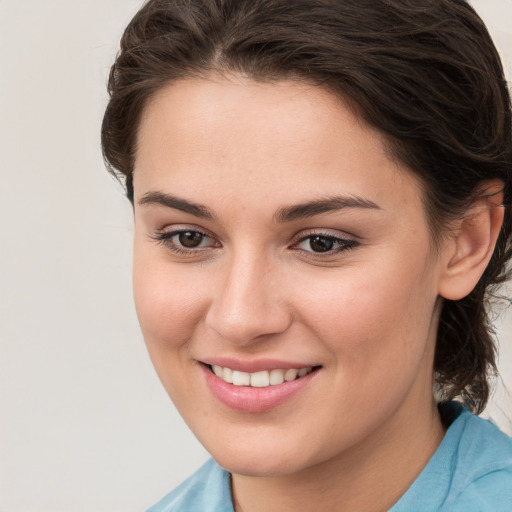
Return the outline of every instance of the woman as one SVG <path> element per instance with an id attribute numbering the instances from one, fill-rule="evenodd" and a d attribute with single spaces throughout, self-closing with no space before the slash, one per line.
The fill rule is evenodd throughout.
<path id="1" fill-rule="evenodd" d="M 137 312 L 149 353 L 162 383 L 187 423 L 214 458 L 151 511 L 440 511 L 512 511 L 512 441 L 491 424 L 471 414 L 481 412 L 489 396 L 489 378 L 495 370 L 495 348 L 486 307 L 496 285 L 504 281 L 511 253 L 510 210 L 512 167 L 510 99 L 498 55 L 481 20 L 464 0 L 149 0 L 127 27 L 109 81 L 110 100 L 102 128 L 104 156 L 111 170 L 123 178 L 135 211 L 134 289 Z"/>

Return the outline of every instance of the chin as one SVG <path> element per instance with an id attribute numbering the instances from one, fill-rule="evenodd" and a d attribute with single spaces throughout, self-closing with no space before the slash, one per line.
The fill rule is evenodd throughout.
<path id="1" fill-rule="evenodd" d="M 235 457 L 230 457 L 225 454 L 219 458 L 213 457 L 218 464 L 230 473 L 235 474 L 252 477 L 278 477 L 296 473 L 302 469 L 300 466 L 292 461 L 284 461 L 280 458 L 277 460 L 270 460 L 260 457 L 245 457 L 241 456 Z"/>
<path id="2" fill-rule="evenodd" d="M 215 448 L 206 447 L 209 452 L 218 464 L 228 472 L 241 475 L 255 477 L 274 477 L 283 476 L 298 472 L 304 469 L 310 465 L 304 452 L 303 448 L 291 446 L 287 449 L 282 442 L 278 448 L 272 443 L 260 443 L 253 441 L 250 446 L 239 446 L 231 443 L 229 447 L 216 445 Z"/>

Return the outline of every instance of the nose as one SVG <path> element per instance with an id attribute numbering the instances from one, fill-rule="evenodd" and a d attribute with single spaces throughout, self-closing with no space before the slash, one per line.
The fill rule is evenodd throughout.
<path id="1" fill-rule="evenodd" d="M 292 321 L 292 314 L 286 296 L 285 289 L 276 267 L 262 257 L 252 256 L 245 254 L 231 260 L 226 266 L 226 270 L 219 274 L 219 285 L 209 307 L 205 321 L 206 325 L 217 333 L 223 340 L 235 345 L 244 345 L 257 340 L 266 339 L 270 336 L 282 333 L 288 329 Z"/>

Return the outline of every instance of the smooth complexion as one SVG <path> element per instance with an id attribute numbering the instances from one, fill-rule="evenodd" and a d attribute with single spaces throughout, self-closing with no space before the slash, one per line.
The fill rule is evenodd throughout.
<path id="1" fill-rule="evenodd" d="M 258 83 L 239 77 L 212 77 L 184 80 L 161 90 L 146 107 L 140 126 L 134 176 L 135 202 L 134 291 L 138 315 L 148 350 L 162 383 L 191 429 L 219 464 L 231 472 L 236 510 L 290 511 L 344 510 L 370 511 L 387 510 L 404 493 L 441 442 L 443 430 L 432 395 L 434 346 L 441 296 L 460 297 L 474 286 L 492 251 L 494 225 L 488 208 L 482 208 L 480 232 L 451 238 L 434 250 L 423 207 L 421 186 L 410 171 L 389 158 L 379 133 L 365 124 L 338 99 L 322 89 L 294 82 Z M 256 391 L 271 402 L 258 409 L 243 404 L 256 388 L 237 387 L 214 376 L 208 363 L 245 371 L 315 367 L 294 392 L 272 401 L 280 385 Z M 231 402 L 221 399 L 232 391 Z"/>

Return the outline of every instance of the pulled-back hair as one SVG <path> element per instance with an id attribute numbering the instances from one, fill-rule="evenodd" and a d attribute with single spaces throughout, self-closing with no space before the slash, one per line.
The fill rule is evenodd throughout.
<path id="1" fill-rule="evenodd" d="M 258 81 L 299 80 L 318 85 L 349 102 L 356 112 L 385 135 L 390 156 L 408 167 L 424 184 L 424 203 L 434 242 L 438 242 L 454 219 L 460 219 L 471 203 L 482 193 L 482 182 L 495 178 L 503 181 L 505 220 L 491 261 L 474 290 L 460 301 L 444 300 L 439 324 L 434 369 L 443 399 L 459 397 L 475 412 L 481 412 L 489 398 L 489 377 L 496 373 L 496 348 L 488 308 L 497 286 L 508 278 L 507 265 L 512 253 L 511 229 L 512 159 L 511 103 L 500 59 L 483 22 L 465 0 L 150 0 L 140 9 L 123 33 L 120 51 L 110 73 L 108 86 L 110 99 L 102 124 L 102 147 L 108 169 L 125 182 L 128 197 L 133 202 L 133 173 L 139 122 L 147 101 L 160 89 L 180 79 L 205 76 L 210 73 L 242 74 Z"/>

